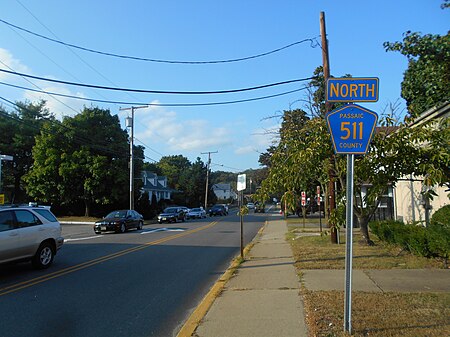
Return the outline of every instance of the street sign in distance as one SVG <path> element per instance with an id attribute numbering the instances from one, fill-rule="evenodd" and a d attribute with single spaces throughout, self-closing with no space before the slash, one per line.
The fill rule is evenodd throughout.
<path id="1" fill-rule="evenodd" d="M 237 190 L 240 191 L 245 190 L 246 188 L 246 174 L 240 174 L 239 176 L 238 174 L 237 185 Z"/>
<path id="2" fill-rule="evenodd" d="M 330 133 L 334 149 L 336 154 L 363 154 L 367 153 L 369 145 L 373 135 L 378 118 L 378 115 L 374 112 L 355 104 L 349 104 L 329 112 L 326 116 L 327 125 Z"/>
<path id="3" fill-rule="evenodd" d="M 371 78 L 359 78 L 355 77 L 353 78 L 330 78 L 327 80 L 326 93 L 326 101 L 331 102 L 374 102 L 378 101 L 379 85 L 379 79 L 375 77 Z"/>

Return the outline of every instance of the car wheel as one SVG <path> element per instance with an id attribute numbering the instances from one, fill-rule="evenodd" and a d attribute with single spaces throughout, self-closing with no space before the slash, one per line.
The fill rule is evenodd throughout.
<path id="1" fill-rule="evenodd" d="M 95 234 L 101 234 L 101 231 L 95 231 Z"/>
<path id="2" fill-rule="evenodd" d="M 141 222 L 138 223 L 137 230 L 142 230 L 143 228 L 143 222 L 139 221 Z"/>
<path id="3" fill-rule="evenodd" d="M 120 233 L 125 233 L 126 231 L 126 227 L 124 223 L 122 223 L 120 227 Z"/>
<path id="4" fill-rule="evenodd" d="M 54 250 L 52 244 L 49 242 L 43 242 L 39 247 L 37 251 L 32 260 L 32 264 L 35 268 L 40 269 L 45 269 L 49 267 L 52 263 L 54 258 Z"/>

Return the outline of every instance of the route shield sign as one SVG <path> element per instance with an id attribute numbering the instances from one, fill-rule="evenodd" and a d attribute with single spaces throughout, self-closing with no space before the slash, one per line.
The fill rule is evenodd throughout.
<path id="1" fill-rule="evenodd" d="M 354 104 L 349 104 L 329 112 L 326 116 L 327 125 L 331 136 L 334 149 L 336 154 L 363 154 L 367 153 L 369 145 L 373 135 L 378 118 L 378 115 L 374 112 L 358 105 Z"/>

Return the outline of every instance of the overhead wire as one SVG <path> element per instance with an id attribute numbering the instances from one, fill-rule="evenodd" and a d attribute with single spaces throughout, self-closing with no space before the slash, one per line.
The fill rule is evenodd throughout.
<path id="1" fill-rule="evenodd" d="M 318 36 L 297 41 L 276 49 L 258 54 L 245 57 L 221 60 L 199 61 L 191 61 L 169 60 L 123 55 L 91 49 L 91 48 L 82 47 L 74 44 L 64 42 L 58 39 L 54 39 L 13 24 L 0 18 L 0 22 L 1 22 L 9 26 L 46 40 L 62 45 L 87 52 L 118 58 L 140 61 L 160 63 L 177 64 L 189 64 L 193 65 L 216 64 L 239 62 L 258 58 L 270 55 L 303 43 L 310 42 L 311 48 L 316 48 L 319 44 L 317 40 L 319 36 Z"/>
<path id="2" fill-rule="evenodd" d="M 88 146 L 100 152 L 122 158 L 129 157 L 129 153 L 125 154 L 121 152 L 112 150 L 109 143 L 100 144 L 90 144 L 91 139 L 82 137 L 76 133 L 72 137 L 75 143 L 84 146 Z M 33 125 L 28 123 L 17 117 L 15 117 L 10 114 L 6 112 L 0 111 L 0 115 L 26 125 L 42 132 L 42 130 Z M 16 103 L 1 96 L 0 95 L 0 99 L 7 103 L 10 107 L 22 109 L 30 112 L 32 111 L 23 106 L 20 106 Z M 73 130 L 62 124 L 49 118 L 42 118 L 53 125 L 57 125 L 67 130 L 72 131 Z"/>
<path id="3" fill-rule="evenodd" d="M 169 91 L 159 90 L 137 89 L 128 88 L 110 87 L 90 84 L 73 82 L 53 79 L 12 71 L 9 71 L 5 69 L 0 69 L 0 72 L 8 73 L 13 75 L 25 77 L 43 81 L 62 84 L 83 87 L 115 91 L 132 92 L 142 93 L 163 94 L 190 95 L 198 95 L 221 94 L 225 94 L 243 92 L 257 90 L 277 86 L 307 81 L 311 80 L 316 78 L 316 76 L 309 77 L 278 82 L 256 86 L 236 89 L 223 90 L 209 91 Z"/>
<path id="4" fill-rule="evenodd" d="M 94 67 L 92 66 L 79 55 L 71 48 L 68 46 L 65 47 L 74 55 L 84 64 L 98 75 L 109 83 L 114 86 L 118 86 L 117 85 L 104 75 L 100 72 Z M 59 37 L 48 27 L 38 18 L 23 4 L 18 0 L 15 1 L 20 4 L 37 22 L 41 25 L 51 34 L 57 39 L 59 39 Z M 101 97 L 105 98 L 107 98 L 100 93 L 96 93 Z M 18 35 L 18 32 L 14 30 L 14 29 L 11 25 L 10 28 L 16 32 Z M 75 77 L 72 74 L 72 77 L 76 78 L 77 81 L 81 81 Z M 132 95 L 128 94 L 130 97 L 134 97 Z M 63 70 L 66 72 L 68 71 Z"/>
<path id="5" fill-rule="evenodd" d="M 54 97 L 50 94 L 48 95 L 58 102 L 62 104 L 76 113 L 78 113 L 78 111 L 73 108 L 69 106 L 65 103 L 55 97 Z M 31 81 L 25 76 L 21 76 L 23 79 L 32 85 L 40 90 L 44 90 L 43 89 Z M 2 64 L 11 70 L 14 71 L 10 66 L 6 64 L 2 61 L 0 59 L 0 63 Z"/>
<path id="6" fill-rule="evenodd" d="M 19 89 L 35 92 L 80 100 L 88 101 L 92 102 L 112 104 L 129 105 L 143 105 L 165 107 L 182 107 L 205 106 L 222 105 L 242 103 L 261 100 L 277 97 L 289 94 L 303 90 L 309 88 L 306 86 L 292 90 L 276 94 L 269 95 L 246 99 L 227 101 L 216 102 L 196 103 L 156 103 L 136 102 L 122 101 L 102 100 L 83 97 L 41 90 L 38 90 L 21 86 L 8 83 L 0 81 L 0 85 L 3 85 Z"/>

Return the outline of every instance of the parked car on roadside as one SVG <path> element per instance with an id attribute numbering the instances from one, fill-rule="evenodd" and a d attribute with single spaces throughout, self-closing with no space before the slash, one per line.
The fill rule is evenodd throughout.
<path id="1" fill-rule="evenodd" d="M 193 208 L 191 209 L 190 209 L 187 215 L 187 218 L 190 219 L 199 219 L 206 218 L 206 211 L 202 208 Z"/>
<path id="2" fill-rule="evenodd" d="M 255 209 L 255 213 L 265 213 L 265 204 L 263 203 L 258 203 L 257 205 L 256 203 Z"/>
<path id="3" fill-rule="evenodd" d="M 12 206 L 0 206 L 0 263 L 14 262 L 31 260 L 33 266 L 38 269 L 43 269 L 47 268 L 51 265 L 58 250 L 62 247 L 64 240 L 61 234 L 61 225 L 48 207 L 40 206 Z"/>
<path id="4" fill-rule="evenodd" d="M 175 223 L 179 221 L 185 222 L 186 218 L 186 211 L 181 207 L 169 207 L 165 209 L 164 209 L 162 213 L 157 216 L 158 223 L 168 222 L 166 223 Z"/>
<path id="5" fill-rule="evenodd" d="M 118 210 L 111 212 L 101 220 L 94 223 L 94 232 L 97 234 L 101 234 L 102 232 L 113 231 L 117 233 L 123 233 L 132 228 L 135 228 L 140 231 L 143 227 L 143 216 L 137 212 L 133 210 Z"/>
<path id="6" fill-rule="evenodd" d="M 227 215 L 228 215 L 229 209 L 227 204 L 218 204 L 221 205 L 225 208 L 226 214 Z"/>
<path id="7" fill-rule="evenodd" d="M 219 205 L 214 205 L 214 206 L 210 208 L 208 212 L 209 216 L 214 216 L 218 215 L 223 216 L 227 214 L 226 210 L 224 206 L 220 204 L 221 205 L 217 204 Z"/>
<path id="8" fill-rule="evenodd" d="M 256 209 L 255 208 L 255 204 L 252 202 L 248 202 L 250 203 L 246 203 L 248 204 L 246 205 L 249 211 L 252 210 Z"/>

